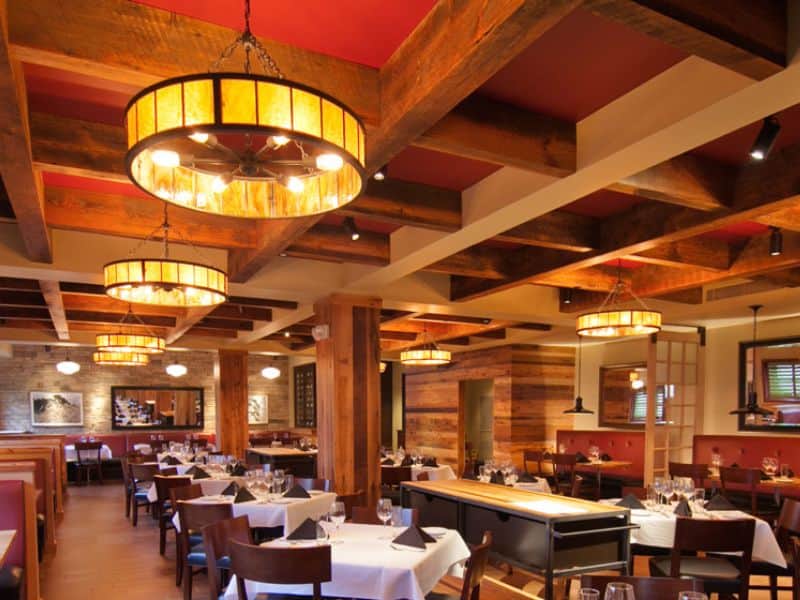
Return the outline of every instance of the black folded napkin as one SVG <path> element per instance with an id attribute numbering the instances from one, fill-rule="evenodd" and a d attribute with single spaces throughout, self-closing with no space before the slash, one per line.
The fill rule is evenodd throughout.
<path id="1" fill-rule="evenodd" d="M 738 463 L 734 463 L 729 466 L 732 468 L 739 468 L 739 467 Z"/>
<path id="2" fill-rule="evenodd" d="M 246 467 L 240 463 L 236 465 L 232 468 L 231 474 L 234 476 L 238 476 L 240 477 L 245 475 L 247 471 Z"/>
<path id="3" fill-rule="evenodd" d="M 715 494 L 705 505 L 706 510 L 714 511 L 737 510 L 737 508 L 726 498 L 720 494 Z"/>
<path id="4" fill-rule="evenodd" d="M 477 475 L 476 477 L 475 473 L 470 470 L 468 470 L 463 473 L 462 478 L 462 479 L 471 480 L 477 480 Z"/>
<path id="5" fill-rule="evenodd" d="M 432 467 L 436 467 L 438 466 L 437 461 L 435 457 L 430 457 L 423 459 L 423 466 Z"/>
<path id="6" fill-rule="evenodd" d="M 612 459 L 612 458 L 609 454 L 605 453 L 604 453 L 600 456 L 600 460 L 605 462 L 613 460 Z"/>
<path id="7" fill-rule="evenodd" d="M 317 522 L 307 517 L 293 532 L 286 536 L 286 540 L 314 540 L 318 539 L 318 530 L 320 527 Z"/>
<path id="8" fill-rule="evenodd" d="M 394 466 L 394 460 L 390 458 L 387 458 L 381 461 L 381 465 L 386 466 Z"/>
<path id="9" fill-rule="evenodd" d="M 291 498 L 311 498 L 310 494 L 301 486 L 296 484 L 283 495 L 284 497 Z"/>
<path id="10" fill-rule="evenodd" d="M 618 506 L 627 508 L 632 509 L 644 509 L 645 507 L 637 497 L 629 493 L 618 502 L 615 504 Z"/>
<path id="11" fill-rule="evenodd" d="M 761 472 L 760 470 L 760 480 L 763 481 L 767 481 L 772 480 L 772 476 L 769 475 L 762 470 Z"/>
<path id="12" fill-rule="evenodd" d="M 518 476 L 518 482 L 525 483 L 534 483 L 538 481 L 538 479 L 530 474 L 526 472 L 524 472 Z"/>
<path id="13" fill-rule="evenodd" d="M 196 466 L 195 466 L 190 469 L 186 473 L 191 475 L 193 479 L 201 479 L 210 478 L 210 475 L 204 470 Z"/>
<path id="14" fill-rule="evenodd" d="M 161 463 L 173 466 L 182 464 L 181 463 L 181 461 L 177 458 L 171 455 L 169 455 L 162 459 Z"/>
<path id="15" fill-rule="evenodd" d="M 256 498 L 250 491 L 243 487 L 241 487 L 236 494 L 234 499 L 234 503 L 239 503 L 251 501 L 256 500 Z"/>
<path id="16" fill-rule="evenodd" d="M 400 466 L 412 466 L 413 464 L 413 460 L 408 456 L 407 456 L 402 459 Z"/>
<path id="17" fill-rule="evenodd" d="M 235 482 L 231 482 L 221 493 L 221 495 L 230 496 L 236 496 L 239 489 L 239 485 Z"/>
<path id="18" fill-rule="evenodd" d="M 681 498 L 676 507 L 674 511 L 675 515 L 683 517 L 691 517 L 692 513 L 691 509 L 686 498 Z"/>
<path id="19" fill-rule="evenodd" d="M 505 481 L 502 472 L 498 471 L 493 471 L 490 478 L 490 483 L 496 484 L 505 485 Z"/>
<path id="20" fill-rule="evenodd" d="M 576 452 L 576 463 L 586 463 L 590 462 L 588 458 L 580 452 Z"/>
<path id="21" fill-rule="evenodd" d="M 425 549 L 427 543 L 435 543 L 436 541 L 433 537 L 428 534 L 417 525 L 412 525 L 405 530 L 392 541 L 394 544 L 403 545 L 411 547 Z"/>

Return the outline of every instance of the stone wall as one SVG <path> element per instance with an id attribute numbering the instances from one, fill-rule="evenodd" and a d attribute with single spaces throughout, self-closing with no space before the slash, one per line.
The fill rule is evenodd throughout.
<path id="1" fill-rule="evenodd" d="M 29 392 L 34 391 L 57 392 L 78 392 L 83 393 L 84 427 L 33 427 L 37 433 L 106 433 L 111 431 L 111 411 L 110 388 L 117 385 L 179 387 L 202 387 L 204 391 L 204 430 L 212 433 L 215 429 L 216 401 L 213 373 L 215 353 L 199 351 L 183 352 L 169 352 L 151 357 L 151 363 L 144 367 L 119 367 L 95 365 L 92 360 L 93 347 L 69 347 L 69 358 L 81 364 L 81 369 L 76 375 L 63 375 L 56 370 L 56 364 L 66 358 L 68 349 L 39 345 L 14 345 L 12 358 L 0 358 L 0 430 L 31 430 Z M 289 381 L 290 371 L 286 357 L 251 354 L 248 358 L 250 394 L 268 394 L 270 423 L 252 429 L 280 429 L 289 427 Z M 179 379 L 166 374 L 165 367 L 176 360 L 187 367 L 188 373 Z M 261 376 L 261 369 L 271 365 L 280 369 L 282 375 L 274 380 L 268 380 Z"/>

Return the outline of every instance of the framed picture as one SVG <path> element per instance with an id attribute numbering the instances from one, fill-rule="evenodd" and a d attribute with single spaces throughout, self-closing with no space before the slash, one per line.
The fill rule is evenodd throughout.
<path id="1" fill-rule="evenodd" d="M 81 393 L 65 392 L 48 392 L 35 391 L 30 392 L 31 424 L 35 427 L 56 427 L 83 426 L 83 406 Z"/>
<path id="2" fill-rule="evenodd" d="M 112 430 L 149 429 L 202 429 L 204 424 L 204 389 L 197 387 L 155 387 L 133 386 L 111 386 L 111 397 Z"/>
<path id="3" fill-rule="evenodd" d="M 268 424 L 269 420 L 268 407 L 268 395 L 251 395 L 248 399 L 248 424 L 252 425 L 263 424 Z"/>

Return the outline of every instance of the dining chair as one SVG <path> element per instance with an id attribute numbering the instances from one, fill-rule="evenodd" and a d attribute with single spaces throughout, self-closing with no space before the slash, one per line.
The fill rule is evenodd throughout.
<path id="1" fill-rule="evenodd" d="M 75 442 L 76 458 L 75 466 L 76 472 L 76 483 L 79 483 L 84 475 L 87 486 L 90 483 L 92 471 L 96 472 L 97 481 L 103 485 L 103 480 L 101 454 L 103 444 L 100 442 Z"/>
<path id="2" fill-rule="evenodd" d="M 202 529 L 208 525 L 233 518 L 233 505 L 229 503 L 201 504 L 177 501 L 177 507 L 180 523 L 180 531 L 177 535 L 178 543 L 176 555 L 180 557 L 181 574 L 178 578 L 178 586 L 182 583 L 184 600 L 192 600 L 192 593 L 193 577 L 198 572 L 195 568 L 203 570 L 207 567 L 207 559 L 202 541 Z"/>
<path id="3" fill-rule="evenodd" d="M 388 466 L 386 467 L 381 467 L 381 485 L 382 489 L 381 493 L 382 497 L 390 498 L 395 503 L 400 503 L 400 486 L 403 481 L 412 481 L 411 466 L 398 466 L 394 467 Z"/>
<path id="4" fill-rule="evenodd" d="M 382 521 L 377 517 L 377 510 L 375 507 L 359 506 L 353 506 L 351 522 L 359 524 L 370 524 L 381 525 Z M 415 508 L 401 508 L 401 517 L 402 525 L 407 527 L 413 525 L 417 525 L 419 518 L 419 511 Z"/>
<path id="5" fill-rule="evenodd" d="M 237 578 L 238 600 L 247 600 L 246 581 L 288 585 L 311 584 L 313 588 L 312 600 L 321 600 L 321 584 L 331 580 L 331 546 L 327 545 L 295 548 L 262 547 L 231 540 L 229 547 L 231 566 L 231 571 Z"/>
<path id="6" fill-rule="evenodd" d="M 363 501 L 365 494 L 363 490 L 359 490 L 351 494 L 337 494 L 336 500 L 344 503 L 345 507 L 346 518 L 349 520 L 352 516 L 352 511 L 354 507 Z"/>
<path id="7" fill-rule="evenodd" d="M 229 548 L 231 540 L 253 545 L 253 538 L 248 517 L 244 515 L 239 517 L 217 521 L 206 526 L 202 529 L 203 547 L 205 551 L 210 600 L 219 600 L 225 580 L 224 576 L 230 569 L 230 553 Z"/>
<path id="8" fill-rule="evenodd" d="M 428 472 L 422 471 L 418 473 L 416 481 L 430 481 L 430 476 Z"/>
<path id="9" fill-rule="evenodd" d="M 134 491 L 129 466 L 131 464 L 144 462 L 143 456 L 136 451 L 120 457 L 120 463 L 123 481 L 123 488 L 125 504 L 125 517 L 129 519 L 131 512 L 131 507 Z"/>
<path id="10" fill-rule="evenodd" d="M 317 490 L 326 492 L 330 492 L 332 487 L 330 480 L 318 478 L 295 478 L 294 481 L 295 485 L 299 485 L 307 491 Z"/>
<path id="11" fill-rule="evenodd" d="M 132 526 L 136 527 L 138 523 L 138 513 L 140 507 L 144 507 L 149 511 L 151 508 L 151 503 L 148 497 L 149 488 L 154 484 L 154 477 L 159 473 L 158 466 L 153 464 L 147 464 L 129 463 L 129 476 L 132 488 Z"/>
<path id="12" fill-rule="evenodd" d="M 737 594 L 740 600 L 747 600 L 748 596 L 753 544 L 756 520 L 751 518 L 732 520 L 710 520 L 679 517 L 676 520 L 673 546 L 669 557 L 652 557 L 649 562 L 650 575 L 654 577 L 679 577 L 703 580 L 706 592 L 721 594 Z M 737 566 L 726 557 L 690 555 L 699 551 L 715 553 L 742 552 Z"/>
<path id="13" fill-rule="evenodd" d="M 203 493 L 200 484 L 192 484 L 169 489 L 170 505 L 177 508 L 179 501 L 185 501 L 202 497 Z M 183 572 L 183 557 L 185 553 L 184 548 L 189 547 L 202 542 L 202 536 L 198 533 L 190 535 L 188 546 L 183 544 L 179 533 L 176 537 L 176 585 L 180 585 Z"/>
<path id="14" fill-rule="evenodd" d="M 697 463 L 688 463 L 668 462 L 668 472 L 671 477 L 679 477 L 692 478 L 696 488 L 705 488 L 705 479 L 709 478 L 710 474 L 707 464 Z"/>
<path id="15" fill-rule="evenodd" d="M 787 567 L 781 567 L 772 563 L 753 561 L 751 567 L 751 575 L 767 576 L 769 580 L 769 585 L 750 585 L 750 590 L 770 590 L 770 600 L 777 600 L 779 590 L 792 590 L 792 600 L 800 600 L 800 566 L 794 553 L 794 543 L 793 539 L 800 535 L 800 501 L 789 498 L 785 498 L 774 531 L 777 540 L 782 550 L 787 563 Z M 778 577 L 790 577 L 792 581 L 792 586 L 778 586 Z"/>
<path id="16" fill-rule="evenodd" d="M 544 451 L 538 450 L 523 450 L 523 468 L 525 472 L 533 476 L 543 476 L 542 463 L 545 460 Z M 528 463 L 532 463 L 534 467 L 532 470 L 528 465 Z"/>
<path id="17" fill-rule="evenodd" d="M 585 480 L 581 477 L 579 480 L 576 472 L 577 456 L 574 454 L 563 454 L 557 453 L 550 456 L 549 461 L 552 465 L 553 475 L 553 481 L 551 485 L 557 493 L 568 496 L 579 497 L 581 487 Z M 578 480 L 578 485 L 575 484 Z"/>
<path id="18" fill-rule="evenodd" d="M 425 597 L 426 600 L 479 600 L 480 596 L 480 588 L 486 567 L 488 563 L 489 555 L 492 543 L 492 533 L 489 531 L 485 531 L 480 544 L 472 548 L 467 564 L 461 591 L 459 595 L 450 594 L 435 592 L 428 593 Z"/>
<path id="19" fill-rule="evenodd" d="M 758 487 L 761 481 L 761 470 L 736 467 L 720 467 L 721 493 L 738 508 L 753 515 L 758 516 L 771 522 L 777 516 L 778 508 L 771 497 L 761 496 L 758 491 Z"/>
<path id="20" fill-rule="evenodd" d="M 160 475 L 156 475 L 153 477 L 156 488 L 157 499 L 154 507 L 159 524 L 159 554 L 164 555 L 166 547 L 166 538 L 168 530 L 175 530 L 172 521 L 175 507 L 170 502 L 170 492 L 173 488 L 191 485 L 191 477 L 176 477 Z"/>
<path id="21" fill-rule="evenodd" d="M 650 577 L 594 575 L 581 575 L 581 588 L 591 588 L 599 590 L 601 599 L 604 595 L 606 587 L 610 582 L 621 582 L 630 584 L 633 588 L 635 597 L 647 600 L 675 600 L 681 591 L 691 591 L 704 592 L 704 586 L 702 580 L 667 577 Z"/>

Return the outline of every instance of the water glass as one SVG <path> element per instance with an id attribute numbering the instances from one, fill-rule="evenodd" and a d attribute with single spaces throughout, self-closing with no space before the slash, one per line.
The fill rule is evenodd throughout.
<path id="1" fill-rule="evenodd" d="M 652 509 L 657 503 L 657 494 L 655 489 L 653 485 L 648 485 L 646 489 L 646 497 L 645 504 L 648 509 Z"/>
<path id="2" fill-rule="evenodd" d="M 611 582 L 607 584 L 604 597 L 604 600 L 635 600 L 634 590 L 631 584 L 620 582 Z"/>
<path id="3" fill-rule="evenodd" d="M 283 489 L 283 484 L 285 480 L 285 474 L 284 470 L 280 469 L 276 469 L 273 473 L 273 480 L 275 487 L 275 492 L 278 494 L 282 493 Z"/>
<path id="4" fill-rule="evenodd" d="M 678 600 L 708 600 L 708 596 L 703 592 L 691 591 L 681 591 L 678 595 Z"/>
<path id="5" fill-rule="evenodd" d="M 579 600 L 599 600 L 599 596 L 600 594 L 599 590 L 592 588 L 581 588 L 579 591 Z"/>
<path id="6" fill-rule="evenodd" d="M 346 521 L 346 512 L 344 503 L 340 501 L 335 501 L 331 506 L 329 514 L 330 521 L 335 525 L 334 533 L 331 537 L 331 544 L 338 544 L 343 542 L 338 539 L 339 526 Z"/>
<path id="7" fill-rule="evenodd" d="M 783 479 L 788 479 L 789 477 L 790 470 L 790 466 L 787 464 L 781 464 L 780 467 L 780 477 Z"/>
<path id="8" fill-rule="evenodd" d="M 384 526 L 388 526 L 392 516 L 392 504 L 391 499 L 386 498 L 382 498 L 378 500 L 376 512 L 379 519 L 380 519 Z M 387 537 L 381 537 L 381 539 L 391 539 L 391 535 Z"/>

